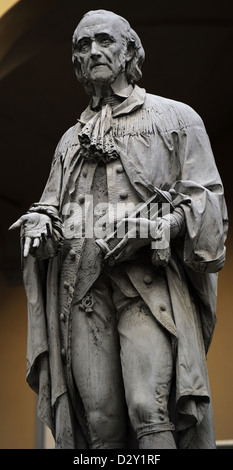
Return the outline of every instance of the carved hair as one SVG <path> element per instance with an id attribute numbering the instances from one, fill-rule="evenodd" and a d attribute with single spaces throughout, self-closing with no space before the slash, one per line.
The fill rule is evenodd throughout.
<path id="1" fill-rule="evenodd" d="M 134 53 L 131 60 L 127 62 L 125 71 L 127 79 L 129 83 L 133 83 L 139 80 L 142 76 L 141 68 L 145 57 L 145 53 L 139 37 L 135 31 L 131 27 L 127 20 L 120 16 L 112 12 L 105 10 L 92 10 L 85 14 L 82 18 L 96 14 L 104 15 L 105 13 L 115 16 L 117 20 L 121 22 L 121 34 L 124 39 L 126 39 L 128 49 L 133 49 Z M 87 94 L 93 94 L 93 85 L 84 77 L 82 72 L 80 63 L 77 57 L 77 32 L 79 25 L 78 25 L 74 32 L 72 42 L 72 61 L 74 65 L 75 73 L 77 78 L 84 86 Z"/>

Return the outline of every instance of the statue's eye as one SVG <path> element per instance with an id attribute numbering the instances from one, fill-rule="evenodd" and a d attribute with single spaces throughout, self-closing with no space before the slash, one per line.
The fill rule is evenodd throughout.
<path id="1" fill-rule="evenodd" d="M 85 39 L 81 40 L 78 44 L 78 51 L 82 53 L 84 53 L 88 51 L 90 49 L 91 45 L 91 41 L 87 39 Z"/>
<path id="2" fill-rule="evenodd" d="M 112 37 L 107 34 L 99 34 L 98 37 L 98 41 L 101 46 L 106 47 L 110 46 L 114 41 Z"/>

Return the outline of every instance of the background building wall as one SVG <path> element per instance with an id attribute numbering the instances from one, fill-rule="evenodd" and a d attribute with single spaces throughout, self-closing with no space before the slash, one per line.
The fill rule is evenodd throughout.
<path id="1" fill-rule="evenodd" d="M 0 339 L 1 348 L 0 361 L 1 380 L 0 395 L 0 418 L 1 422 L 0 431 L 0 448 L 4 449 L 13 448 L 17 449 L 26 448 L 34 448 L 36 435 L 36 402 L 35 395 L 29 388 L 25 381 L 26 369 L 26 345 L 27 323 L 27 314 L 24 290 L 22 286 L 12 287 L 8 287 L 5 280 L 1 274 L 0 281 L 0 316 L 1 320 Z"/>

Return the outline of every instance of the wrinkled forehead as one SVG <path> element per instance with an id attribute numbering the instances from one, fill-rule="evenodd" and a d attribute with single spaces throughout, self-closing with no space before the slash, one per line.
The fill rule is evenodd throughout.
<path id="1" fill-rule="evenodd" d="M 93 13 L 93 14 L 85 16 L 80 22 L 77 27 L 74 33 L 74 35 L 77 42 L 82 37 L 93 36 L 102 32 L 110 34 L 116 38 L 116 39 L 120 38 L 126 34 L 127 29 L 122 20 L 116 15 L 107 12 L 102 14 Z"/>

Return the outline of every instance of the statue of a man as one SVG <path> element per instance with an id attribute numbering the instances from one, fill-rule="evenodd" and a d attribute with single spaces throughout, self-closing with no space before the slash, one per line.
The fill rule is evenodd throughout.
<path id="1" fill-rule="evenodd" d="M 120 449 L 215 448 L 215 441 L 211 401 L 206 363 L 206 355 L 212 338 L 215 322 L 217 274 L 224 264 L 227 215 L 222 186 L 202 120 L 195 111 L 185 104 L 149 94 L 134 83 L 140 79 L 144 53 L 140 39 L 124 18 L 105 10 L 89 11 L 78 24 L 73 37 L 73 61 L 76 75 L 91 96 L 90 103 L 76 124 L 66 132 L 57 146 L 49 178 L 40 201 L 32 206 L 12 227 L 21 226 L 24 280 L 28 303 L 28 364 L 27 381 L 38 394 L 38 415 L 52 430 L 57 448 Z M 153 215 L 148 209 L 148 201 L 155 201 Z M 159 245 L 166 231 L 170 236 L 163 245 Z M 170 208 L 165 214 L 158 201 Z M 117 229 L 117 237 L 110 236 Z"/>

